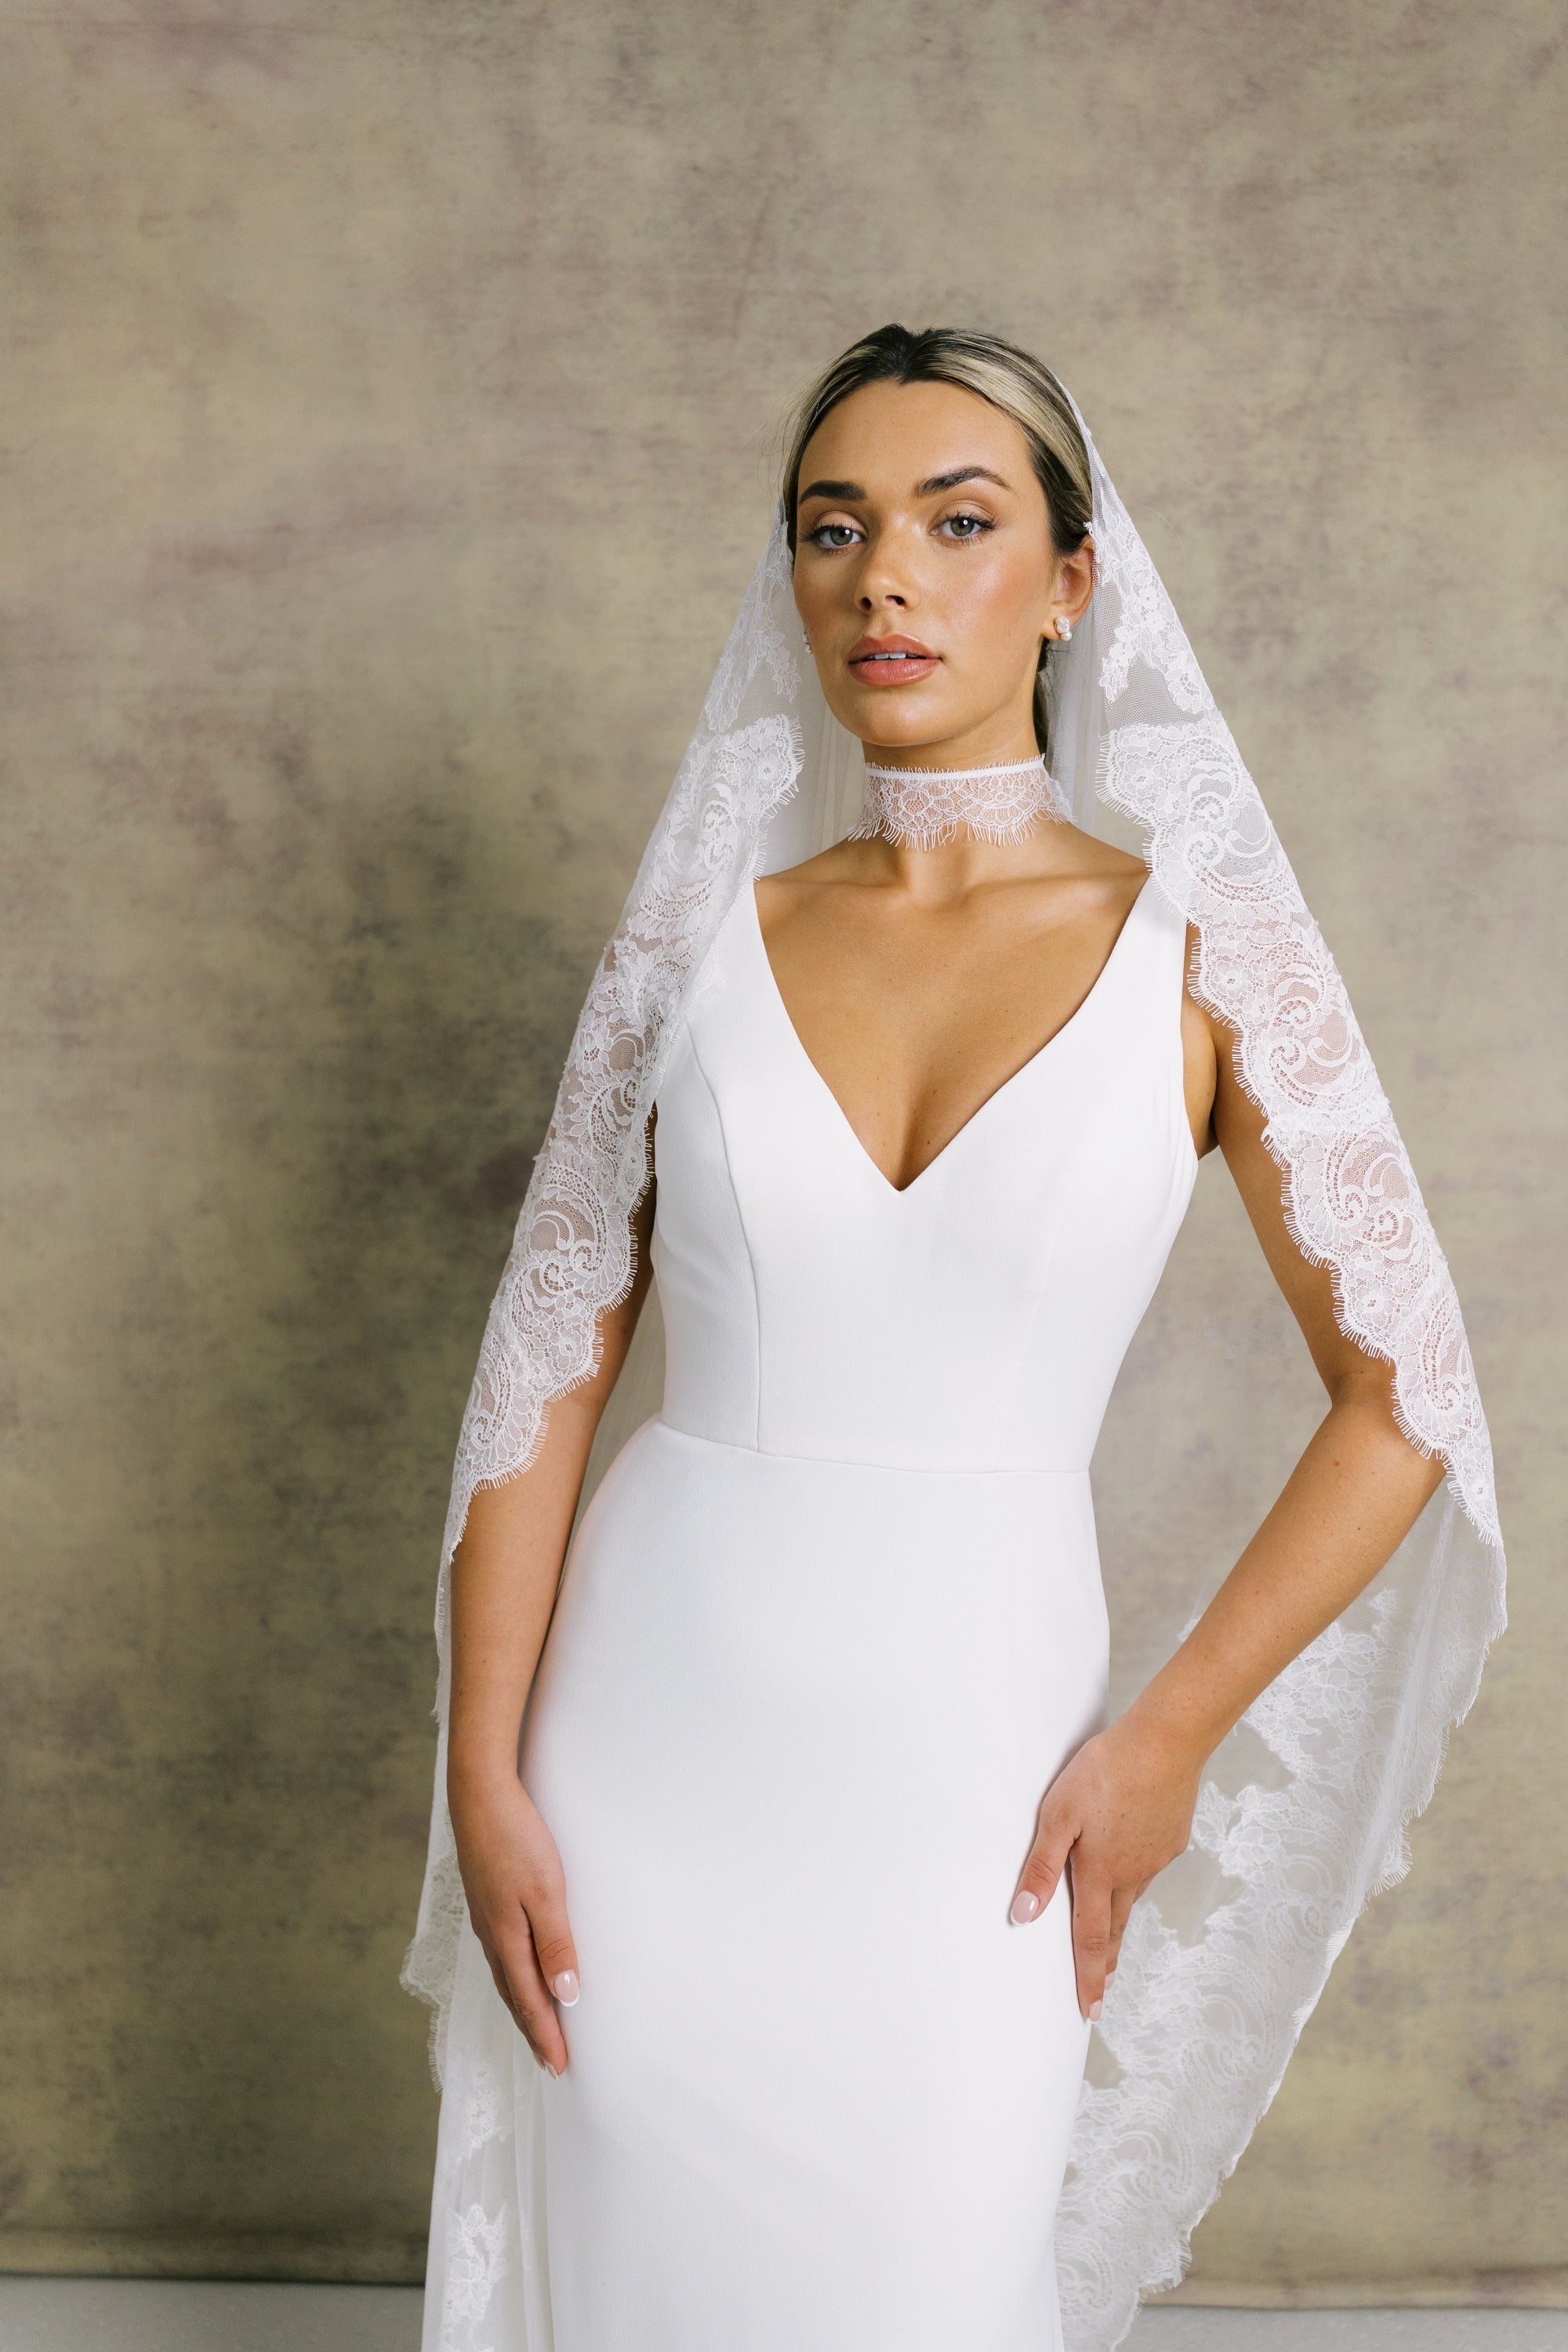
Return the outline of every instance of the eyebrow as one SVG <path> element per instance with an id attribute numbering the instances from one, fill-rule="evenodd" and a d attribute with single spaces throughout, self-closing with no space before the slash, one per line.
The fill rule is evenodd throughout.
<path id="1" fill-rule="evenodd" d="M 1012 488 L 1003 478 L 987 468 L 977 465 L 960 467 L 925 479 L 915 486 L 915 496 L 923 497 L 938 495 L 970 480 L 986 480 L 1009 492 Z M 798 502 L 803 503 L 813 498 L 863 503 L 868 495 L 862 487 L 851 481 L 823 478 L 814 482 L 798 492 Z"/>
<path id="2" fill-rule="evenodd" d="M 971 480 L 980 479 L 991 482 L 1005 490 L 1010 490 L 1011 487 L 1003 478 L 987 468 L 977 465 L 954 469 L 949 472 L 930 478 L 917 485 L 916 494 L 922 497 L 939 494 Z"/>

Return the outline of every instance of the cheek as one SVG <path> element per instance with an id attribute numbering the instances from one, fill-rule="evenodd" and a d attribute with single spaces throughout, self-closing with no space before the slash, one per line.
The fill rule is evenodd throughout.
<path id="1" fill-rule="evenodd" d="M 954 565 L 945 584 L 945 604 L 963 656 L 981 667 L 1011 667 L 1031 652 L 1045 624 L 1046 604 L 1037 562 L 1007 551 L 987 551 L 972 564 Z"/>
<path id="2" fill-rule="evenodd" d="M 836 577 L 833 566 L 819 563 L 797 568 L 794 581 L 794 594 L 796 612 L 809 631 L 814 622 L 824 622 L 842 603 L 842 578 Z"/>

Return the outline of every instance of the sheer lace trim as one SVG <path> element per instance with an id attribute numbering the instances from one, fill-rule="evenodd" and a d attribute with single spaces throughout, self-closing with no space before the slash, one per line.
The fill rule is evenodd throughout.
<path id="1" fill-rule="evenodd" d="M 477 2326 L 483 2318 L 498 2284 L 507 2274 L 509 2267 L 505 2248 L 508 2217 L 504 2208 L 490 2215 L 477 2202 L 451 2217 L 442 2309 L 443 2332 L 448 2336 Z"/>
<path id="2" fill-rule="evenodd" d="M 1179 711 L 1196 713 L 1214 707 L 1199 665 L 1148 552 L 1119 499 L 1110 491 L 1102 510 L 1096 509 L 1092 536 L 1098 579 L 1115 581 L 1119 606 L 1113 634 L 1100 661 L 1100 688 L 1109 705 L 1126 693 L 1135 667 L 1142 664 L 1160 675 L 1172 702 Z M 1100 467 L 1100 478 L 1109 490 L 1109 481 Z"/>
<path id="3" fill-rule="evenodd" d="M 1305 1256 L 1332 1271 L 1339 1319 L 1350 1338 L 1391 1363 L 1400 1426 L 1425 1454 L 1442 1453 L 1477 1530 L 1490 1544 L 1500 1542 L 1489 1435 L 1448 1269 L 1341 977 L 1224 722 L 1213 709 L 1195 723 L 1118 728 L 1108 740 L 1104 795 L 1148 827 L 1152 870 L 1200 932 L 1194 992 L 1235 1028 L 1237 1076 L 1268 1118 L 1264 1139 L 1286 1177 L 1287 1223 Z"/>
<path id="4" fill-rule="evenodd" d="M 1066 797 L 1040 757 L 1026 761 L 968 770 L 889 769 L 866 762 L 864 811 L 847 836 L 853 840 L 880 836 L 895 844 L 929 850 L 954 839 L 962 828 L 976 838 L 995 844 L 1016 843 L 1026 838 L 1043 816 L 1064 821 L 1071 814 Z"/>

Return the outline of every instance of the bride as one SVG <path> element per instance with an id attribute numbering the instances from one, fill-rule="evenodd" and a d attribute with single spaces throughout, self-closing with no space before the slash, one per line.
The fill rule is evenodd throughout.
<path id="1" fill-rule="evenodd" d="M 432 2352 L 1099 2352 L 1122 2339 L 1142 2294 L 1180 2277 L 1190 2231 L 1247 2140 L 1358 1909 L 1404 1868 L 1403 1824 L 1425 1801 L 1502 1612 L 1487 1437 L 1448 1276 L 1339 979 L 1154 572 L 1065 391 L 1036 359 L 989 336 L 887 327 L 843 354 L 803 404 L 773 538 L 583 1017 L 489 1326 L 460 1447 L 441 1604 L 443 1734 L 430 1871 L 407 1981 L 439 2003 L 443 2098 L 425 2341 Z M 1184 1214 L 1201 1158 L 1220 1152 L 1326 1391 L 1325 1413 L 1263 1526 L 1131 1706 L 1108 1722 L 1109 1635 L 1088 1471 L 1111 1386 Z M 667 1335 L 663 1385 L 573 1528 L 591 1450 L 643 1318 L 652 1283 Z M 1097 797 L 1144 826 L 1142 858 L 1090 829 Z"/>

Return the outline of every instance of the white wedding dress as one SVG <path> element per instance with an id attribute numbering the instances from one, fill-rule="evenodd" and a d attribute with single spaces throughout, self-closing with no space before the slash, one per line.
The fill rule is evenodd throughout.
<path id="1" fill-rule="evenodd" d="M 540 2074 L 465 1931 L 448 2050 L 426 2345 L 435 2352 L 1057 2352 L 1060 2340 L 1052 2231 L 1089 2037 L 1076 1998 L 1066 1888 L 1026 1929 L 1008 1918 L 1043 1790 L 1104 1717 L 1109 1655 L 1088 1467 L 1112 1384 L 1185 1212 L 1197 1166 L 1184 1101 L 1181 1013 L 1185 922 L 1151 879 L 1080 1009 L 901 1192 L 873 1164 L 795 1034 L 768 962 L 752 889 L 742 890 L 690 996 L 658 1098 L 654 1260 L 668 1346 L 664 1405 L 617 1455 L 580 1525 L 528 1714 L 523 1776 L 562 1851 L 583 1984 L 561 2080 Z"/>

